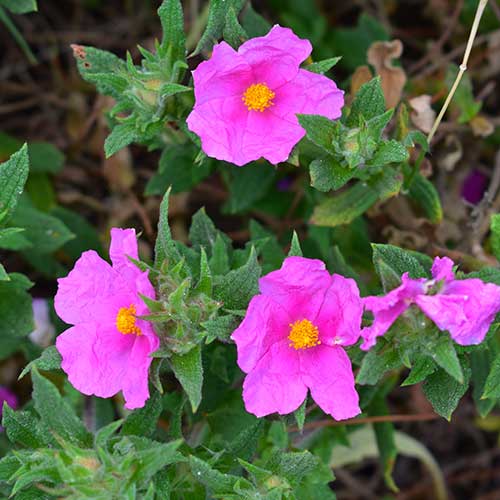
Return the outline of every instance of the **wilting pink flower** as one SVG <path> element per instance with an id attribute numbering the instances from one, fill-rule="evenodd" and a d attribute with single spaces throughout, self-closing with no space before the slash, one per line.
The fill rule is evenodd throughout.
<path id="1" fill-rule="evenodd" d="M 410 305 L 415 304 L 442 330 L 447 330 L 455 342 L 461 345 L 481 344 L 500 308 L 500 287 L 474 278 L 455 280 L 452 259 L 436 257 L 432 267 L 433 280 L 419 279 L 410 279 L 406 272 L 402 278 L 402 285 L 384 296 L 374 297 L 367 297 L 363 300 L 365 308 L 373 313 L 374 318 L 372 325 L 362 330 L 361 334 L 364 339 L 361 349 L 367 350 L 375 344 L 377 337 L 383 335 L 397 318 L 406 311 Z"/>
<path id="2" fill-rule="evenodd" d="M 331 119 L 339 118 L 344 101 L 343 93 L 330 78 L 299 68 L 300 64 L 310 55 L 312 48 L 309 41 L 300 39 L 289 29 L 275 25 L 266 36 L 251 39 L 240 46 L 237 52 L 224 42 L 215 45 L 211 59 L 202 63 L 193 71 L 195 106 L 187 120 L 189 129 L 200 137 L 203 151 L 209 156 L 228 161 L 240 166 L 262 157 L 275 164 L 286 160 L 292 149 L 305 134 L 296 117 L 298 113 L 323 115 Z"/>
<path id="3" fill-rule="evenodd" d="M 2 419 L 3 408 L 4 402 L 13 409 L 17 409 L 18 405 L 18 399 L 16 395 L 10 390 L 4 386 L 0 386 L 0 423 Z M 0 431 L 3 431 L 3 428 L 0 424 Z"/>
<path id="4" fill-rule="evenodd" d="M 340 420 L 355 416 L 360 412 L 350 360 L 342 346 L 352 345 L 358 340 L 360 332 L 362 305 L 357 287 L 354 281 L 335 274 L 330 275 L 322 261 L 298 257 L 287 257 L 279 270 L 271 272 L 259 280 L 260 293 L 251 300 L 244 320 L 232 336 L 237 346 L 239 367 L 247 374 L 243 386 L 243 398 L 248 411 L 260 417 L 276 412 L 286 414 L 295 411 L 306 398 L 309 389 L 312 397 L 323 411 Z"/>
<path id="5" fill-rule="evenodd" d="M 54 303 L 57 314 L 67 323 L 74 325 L 59 336 L 56 341 L 56 346 L 62 357 L 62 368 L 68 375 L 69 381 L 82 393 L 106 398 L 122 391 L 126 402 L 125 407 L 131 409 L 142 407 L 149 397 L 148 372 L 152 359 L 150 355 L 160 346 L 151 324 L 137 317 L 150 313 L 138 294 L 154 299 L 155 294 L 147 273 L 139 270 L 127 257 L 138 258 L 135 230 L 112 228 L 110 254 L 112 266 L 105 261 L 94 251 L 84 252 L 67 277 L 58 280 L 58 289 Z"/>

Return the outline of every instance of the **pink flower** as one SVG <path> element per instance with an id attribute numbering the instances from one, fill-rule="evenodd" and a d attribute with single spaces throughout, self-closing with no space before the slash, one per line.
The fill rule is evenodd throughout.
<path id="1" fill-rule="evenodd" d="M 247 374 L 243 386 L 243 397 L 247 411 L 261 417 L 272 413 L 287 414 L 297 409 L 305 399 L 309 388 L 312 397 L 325 413 L 331 414 L 336 420 L 348 419 L 360 413 L 357 394 L 350 360 L 342 346 L 352 345 L 359 339 L 362 307 L 358 289 L 354 281 L 335 274 L 330 275 L 322 261 L 298 257 L 287 257 L 279 270 L 270 273 L 259 280 L 260 293 L 251 300 L 244 320 L 231 336 L 237 346 L 239 367 Z"/>
<path id="2" fill-rule="evenodd" d="M 275 25 L 266 36 L 251 39 L 240 46 L 237 52 L 224 42 L 215 45 L 211 59 L 201 63 L 193 73 L 195 100 L 195 106 L 187 120 L 188 127 L 201 138 L 203 151 L 209 156 L 228 161 L 240 166 L 262 157 L 274 164 L 287 160 L 292 149 L 305 134 L 296 117 L 298 113 L 323 115 L 331 119 L 339 118 L 344 101 L 342 92 L 333 81 L 324 76 L 300 69 L 300 63 L 310 55 L 312 48 L 309 41 L 300 39 L 290 29 Z"/>
<path id="3" fill-rule="evenodd" d="M 447 330 L 454 341 L 461 345 L 480 344 L 486 335 L 493 320 L 500 309 L 500 287 L 474 278 L 459 280 L 455 279 L 452 259 L 436 257 L 432 267 L 432 280 L 408 278 L 407 273 L 402 276 L 403 284 L 386 295 L 378 297 L 367 297 L 363 300 L 365 308 L 373 313 L 374 319 L 371 326 L 363 329 L 361 334 L 365 341 L 360 348 L 367 350 L 375 344 L 377 337 L 383 335 L 397 318 L 412 304 L 416 304 L 442 331 Z"/>
<path id="4" fill-rule="evenodd" d="M 68 276 L 58 280 L 58 289 L 54 303 L 57 314 L 67 323 L 74 325 L 59 336 L 56 341 L 56 346 L 62 357 L 62 367 L 74 387 L 86 395 L 94 395 L 105 398 L 113 396 L 121 390 L 126 401 L 125 408 L 132 409 L 142 407 L 149 397 L 148 372 L 152 359 L 150 355 L 159 347 L 159 340 L 149 322 L 137 318 L 149 312 L 138 294 L 154 299 L 155 293 L 146 272 L 141 272 L 127 257 L 138 258 L 135 230 L 112 228 L 110 254 L 112 266 L 105 261 L 94 251 L 88 251 L 83 253 Z"/>

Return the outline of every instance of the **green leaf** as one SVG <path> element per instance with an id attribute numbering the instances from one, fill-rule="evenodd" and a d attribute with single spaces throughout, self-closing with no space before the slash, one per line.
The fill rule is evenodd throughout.
<path id="1" fill-rule="evenodd" d="M 320 74 L 324 74 L 336 65 L 343 57 L 334 57 L 312 63 L 304 67 L 305 70 L 315 73 Z"/>
<path id="2" fill-rule="evenodd" d="M 34 368 L 41 370 L 47 371 L 56 370 L 61 368 L 61 363 L 62 359 L 60 354 L 56 347 L 57 346 L 48 346 L 42 353 L 40 357 L 32 361 L 25 366 L 18 378 L 18 380 L 22 378 Z"/>
<path id="3" fill-rule="evenodd" d="M 302 249 L 300 243 L 298 236 L 295 230 L 293 232 L 292 239 L 289 252 L 288 251 L 288 256 L 297 256 L 302 257 L 303 255 Z"/>
<path id="4" fill-rule="evenodd" d="M 359 126 L 361 118 L 363 118 L 367 121 L 379 115 L 382 115 L 386 110 L 385 101 L 381 86 L 381 81 L 380 77 L 376 77 L 361 86 L 352 103 L 350 113 L 345 123 L 350 127 L 355 127 Z"/>
<path id="5" fill-rule="evenodd" d="M 484 391 L 481 397 L 482 399 L 487 398 L 500 398 L 500 355 L 497 356 L 491 365 L 491 367 L 484 386 Z"/>
<path id="6" fill-rule="evenodd" d="M 238 321 L 236 317 L 232 315 L 228 315 L 224 316 L 219 316 L 216 318 L 205 322 L 200 325 L 206 330 L 207 336 L 207 344 L 216 338 L 223 341 L 227 341 L 238 325 Z"/>
<path id="7" fill-rule="evenodd" d="M 379 146 L 374 155 L 366 164 L 372 167 L 380 167 L 392 163 L 400 163 L 408 160 L 409 156 L 407 149 L 399 142 L 395 140 L 388 140 L 390 141 L 385 141 Z"/>
<path id="8" fill-rule="evenodd" d="M 34 12 L 36 12 L 38 9 L 36 0 L 0 0 L 0 5 L 6 8 L 15 14 L 24 14 Z"/>
<path id="9" fill-rule="evenodd" d="M 338 132 L 338 125 L 333 121 L 323 116 L 317 115 L 299 114 L 297 115 L 300 125 L 306 130 L 307 138 L 317 146 L 327 153 L 332 154 L 334 150 L 332 144 L 334 138 Z"/>
<path id="10" fill-rule="evenodd" d="M 257 260 L 256 252 L 252 249 L 248 260 L 244 265 L 237 269 L 230 272 L 216 281 L 214 292 L 215 299 L 223 302 L 223 308 L 230 310 L 242 310 L 246 309 L 251 298 L 258 293 L 258 281 L 261 270 Z"/>
<path id="11" fill-rule="evenodd" d="M 295 486 L 299 484 L 307 476 L 317 469 L 320 464 L 319 458 L 306 450 L 299 452 L 284 453 L 280 450 L 278 450 L 272 454 L 265 467 L 273 472 L 277 475 L 286 478 L 289 483 Z"/>
<path id="12" fill-rule="evenodd" d="M 310 169 L 311 185 L 316 189 L 323 192 L 327 192 L 331 190 L 337 190 L 344 186 L 355 175 L 355 170 L 341 165 L 338 161 L 331 157 L 325 157 L 313 160 L 309 166 Z"/>
<path id="13" fill-rule="evenodd" d="M 23 199 L 12 216 L 10 221 L 10 225 L 23 228 L 25 229 L 24 235 L 31 245 L 37 254 L 45 254 L 53 252 L 69 241 L 74 238 L 73 234 L 59 219 L 38 210 L 32 207 Z"/>
<path id="14" fill-rule="evenodd" d="M 2 323 L 2 334 L 0 338 L 0 359 L 3 359 L 16 350 L 21 340 L 34 330 L 32 307 L 32 300 L 31 295 L 25 291 L 32 285 L 27 278 L 20 274 L 12 273 L 8 275 L 9 280 L 0 281 L 0 316 Z"/>
<path id="15" fill-rule="evenodd" d="M 146 195 L 163 195 L 170 185 L 172 194 L 188 191 L 211 173 L 213 163 L 210 161 L 206 161 L 201 165 L 195 163 L 194 158 L 195 154 L 193 149 L 183 145 L 176 145 L 164 148 L 160 159 L 158 172 L 151 178 L 146 187 L 145 192 Z"/>
<path id="16" fill-rule="evenodd" d="M 265 163 L 258 163 L 258 162 L 242 168 L 232 168 L 230 174 L 229 186 L 230 197 L 224 208 L 233 214 L 242 212 L 252 207 L 252 205 L 264 197 L 271 187 L 276 176 L 276 172 L 274 168 Z"/>
<path id="17" fill-rule="evenodd" d="M 302 432 L 305 421 L 306 414 L 307 398 L 307 396 L 299 407 L 298 409 L 294 411 L 294 417 L 300 432 Z"/>
<path id="18" fill-rule="evenodd" d="M 210 0 L 207 24 L 206 28 L 194 51 L 191 56 L 197 55 L 199 53 L 203 50 L 210 50 L 213 45 L 221 38 L 225 26 L 227 10 L 232 7 L 237 15 L 243 6 L 245 0 Z"/>
<path id="19" fill-rule="evenodd" d="M 10 159 L 0 165 L 0 221 L 8 219 L 16 207 L 18 199 L 22 192 L 28 176 L 29 168 L 29 161 L 27 145 L 25 143 L 22 148 L 11 156 Z"/>
<path id="20" fill-rule="evenodd" d="M 244 29 L 240 24 L 238 20 L 237 14 L 233 6 L 229 6 L 229 8 L 227 9 L 225 22 L 223 30 L 223 37 L 225 41 L 235 49 L 238 49 L 241 44 L 245 42 L 248 38 L 248 36 Z"/>
<path id="21" fill-rule="evenodd" d="M 10 281 L 10 278 L 5 270 L 4 266 L 0 263 L 0 281 Z"/>
<path id="22" fill-rule="evenodd" d="M 144 407 L 137 409 L 130 413 L 123 423 L 123 426 L 121 432 L 122 435 L 133 435 L 151 437 L 156 429 L 159 417 L 162 411 L 162 400 L 161 396 L 157 391 L 153 391 L 150 397 L 146 402 Z"/>
<path id="23" fill-rule="evenodd" d="M 171 365 L 175 375 L 179 381 L 188 396 L 193 411 L 195 413 L 201 401 L 201 394 L 203 382 L 203 371 L 201 351 L 201 346 L 198 345 L 185 354 L 181 355 L 173 354 L 170 360 Z"/>
<path id="24" fill-rule="evenodd" d="M 395 350 L 390 349 L 380 352 L 376 347 L 367 352 L 362 361 L 360 369 L 356 378 L 356 383 L 363 385 L 374 385 L 378 383 L 384 374 L 388 371 L 398 368 L 401 364 L 399 356 Z"/>
<path id="25" fill-rule="evenodd" d="M 372 255 L 373 263 L 378 274 L 381 276 L 379 269 L 381 262 L 383 262 L 392 269 L 399 276 L 408 271 L 410 278 L 417 278 L 428 277 L 428 273 L 426 270 L 431 268 L 432 264 L 432 260 L 427 256 L 415 252 L 407 251 L 392 245 L 376 244 L 372 244 L 373 256 Z"/>
<path id="26" fill-rule="evenodd" d="M 104 147 L 106 158 L 110 157 L 120 150 L 137 140 L 137 134 L 135 126 L 130 123 L 125 123 L 123 124 L 119 124 L 114 127 L 109 136 L 105 139 Z"/>
<path id="27" fill-rule="evenodd" d="M 434 224 L 438 224 L 442 221 L 443 213 L 439 195 L 433 183 L 428 180 L 417 172 L 409 188 L 409 195 L 423 210 L 427 218 Z"/>
<path id="28" fill-rule="evenodd" d="M 208 262 L 207 256 L 204 248 L 201 246 L 200 261 L 200 267 L 199 280 L 195 288 L 195 292 L 204 294 L 210 297 L 212 294 L 212 287 L 213 285 L 211 271 Z"/>
<path id="29" fill-rule="evenodd" d="M 496 258 L 500 261 L 500 214 L 493 214 L 491 217 L 491 237 L 490 239 L 493 252 Z"/>
<path id="30" fill-rule="evenodd" d="M 56 147 L 49 143 L 43 142 L 30 142 L 28 148 L 30 163 L 30 173 L 57 173 L 64 167 L 65 157 Z"/>
<path id="31" fill-rule="evenodd" d="M 63 399 L 55 386 L 47 379 L 39 374 L 38 370 L 34 368 L 31 373 L 33 384 L 33 398 L 35 409 L 49 429 L 64 439 L 74 444 L 81 446 L 90 446 L 92 443 L 92 437 L 67 401 Z"/>
<path id="32" fill-rule="evenodd" d="M 460 400 L 467 390 L 470 376 L 470 368 L 464 369 L 464 383 L 460 384 L 457 380 L 449 375 L 442 369 L 440 368 L 428 377 L 423 384 L 424 393 L 436 412 L 448 420 L 451 420 L 451 415 L 456 408 Z"/>
<path id="33" fill-rule="evenodd" d="M 56 195 L 52 181 L 49 177 L 49 175 L 44 173 L 30 173 L 27 182 L 25 186 L 25 190 L 29 197 L 33 207 L 44 212 L 49 212 L 56 204 Z"/>
<path id="34" fill-rule="evenodd" d="M 354 186 L 348 188 L 340 194 L 337 194 L 319 204 L 314 210 L 311 220 L 312 224 L 320 226 L 334 227 L 343 224 L 347 224 L 363 213 L 377 201 L 378 195 L 374 189 L 358 181 Z"/>
<path id="35" fill-rule="evenodd" d="M 413 365 L 410 373 L 406 379 L 402 382 L 401 386 L 407 386 L 415 384 L 420 382 L 436 371 L 437 365 L 429 357 L 425 356 L 419 356 L 415 361 Z"/>
<path id="36" fill-rule="evenodd" d="M 217 230 L 213 222 L 207 214 L 204 207 L 202 207 L 193 215 L 189 233 L 189 239 L 195 249 L 202 247 L 204 247 L 208 255 L 212 255 L 212 249 L 215 245 L 218 236 L 222 237 L 225 244 L 229 242 L 229 238 Z"/>
<path id="37" fill-rule="evenodd" d="M 453 341 L 450 337 L 444 335 L 439 337 L 439 340 L 431 346 L 427 353 L 436 363 L 458 382 L 461 384 L 464 380 L 462 369 L 457 355 Z"/>
<path id="38" fill-rule="evenodd" d="M 27 238 L 21 233 L 25 230 L 22 228 L 7 227 L 9 228 L 0 229 L 0 248 L 11 250 L 21 250 L 26 248 L 30 248 L 31 244 Z"/>
<path id="39" fill-rule="evenodd" d="M 5 401 L 3 404 L 3 414 L 2 425 L 6 428 L 7 435 L 12 442 L 16 443 L 28 448 L 35 449 L 46 446 L 50 441 L 44 434 L 40 427 L 40 423 L 33 413 L 26 411 L 14 411 Z"/>
<path id="40" fill-rule="evenodd" d="M 495 360 L 499 353 L 498 344 L 495 343 L 495 348 L 490 347 L 489 349 L 479 350 L 470 353 L 471 369 L 471 380 L 473 387 L 473 398 L 479 413 L 482 418 L 486 417 L 492 409 L 496 406 L 498 399 L 496 398 L 483 398 L 486 381 Z"/>
<path id="41" fill-rule="evenodd" d="M 155 267 L 157 268 L 166 260 L 170 260 L 176 263 L 181 260 L 181 257 L 173 239 L 172 238 L 168 218 L 170 188 L 164 196 L 160 206 L 160 213 L 158 227 L 158 234 L 155 246 Z"/>
<path id="42" fill-rule="evenodd" d="M 176 61 L 184 61 L 186 53 L 185 45 L 186 41 L 184 30 L 184 19 L 181 0 L 164 0 L 158 10 L 158 15 L 161 22 L 163 34 L 161 44 L 161 52 L 168 55 L 171 60 L 172 67 Z"/>

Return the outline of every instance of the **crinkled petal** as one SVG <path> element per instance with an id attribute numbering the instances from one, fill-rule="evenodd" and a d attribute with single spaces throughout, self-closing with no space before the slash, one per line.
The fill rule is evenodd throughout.
<path id="1" fill-rule="evenodd" d="M 259 281 L 259 287 L 262 294 L 272 297 L 277 302 L 288 312 L 292 321 L 306 319 L 314 321 L 324 300 L 326 291 L 331 285 L 331 277 L 323 262 L 319 260 L 293 256 L 285 259 L 281 268 L 262 277 Z"/>
<path id="2" fill-rule="evenodd" d="M 122 275 L 126 281 L 133 282 L 135 279 L 141 272 L 136 265 L 131 262 L 128 257 L 138 260 L 138 249 L 136 233 L 134 229 L 129 229 L 111 228 L 111 241 L 109 251 L 110 258 L 114 269 Z"/>
<path id="3" fill-rule="evenodd" d="M 233 333 L 231 337 L 235 342 L 237 346 L 238 356 L 238 365 L 246 373 L 250 372 L 273 344 L 286 338 L 289 333 L 290 316 L 283 308 L 270 297 L 263 295 L 256 295 L 250 302 L 244 319 L 240 325 Z"/>
<path id="4" fill-rule="evenodd" d="M 334 82 L 325 76 L 307 71 L 301 69 L 293 79 L 278 89 L 276 89 L 276 96 L 274 100 L 275 105 L 270 109 L 273 113 L 287 120 L 293 120 L 296 114 L 312 114 L 321 115 L 331 119 L 336 119 L 340 117 L 344 103 L 344 92 L 338 88 Z"/>
<path id="5" fill-rule="evenodd" d="M 452 260 L 447 257 L 439 258 L 441 257 L 435 257 L 432 267 L 432 275 L 434 279 L 438 281 L 443 280 L 446 282 L 454 280 L 454 275 L 453 268 L 454 264 Z"/>
<path id="6" fill-rule="evenodd" d="M 130 287 L 120 274 L 116 271 L 93 250 L 84 252 L 75 264 L 74 268 L 67 277 L 58 279 L 58 290 L 54 299 L 54 307 L 60 318 L 67 323 L 74 324 L 93 320 L 108 324 L 114 323 L 116 311 L 109 305 L 121 303 L 128 306 L 130 302 Z"/>
<path id="7" fill-rule="evenodd" d="M 128 359 L 126 373 L 123 380 L 122 387 L 123 394 L 125 401 L 125 408 L 130 410 L 143 407 L 149 396 L 148 378 L 149 368 L 152 361 L 151 353 L 155 351 L 159 346 L 159 341 L 152 344 L 151 340 L 156 338 L 158 340 L 156 336 L 153 337 L 144 335 L 145 331 L 143 330 L 143 335 L 136 337 Z"/>
<path id="8" fill-rule="evenodd" d="M 362 329 L 361 334 L 364 340 L 361 349 L 365 350 L 369 350 L 376 342 L 377 337 L 384 335 L 398 317 L 405 312 L 419 294 L 423 294 L 423 288 L 425 279 L 410 279 L 407 272 L 402 277 L 402 285 L 383 296 L 376 296 L 364 297 L 363 302 L 365 309 L 373 313 L 373 321 L 371 326 Z"/>
<path id="9" fill-rule="evenodd" d="M 307 388 L 301 378 L 300 360 L 297 352 L 290 348 L 287 340 L 273 344 L 252 371 L 246 376 L 243 386 L 243 398 L 247 411 L 261 417 L 274 413 L 285 414 L 291 413 L 299 407 L 307 395 Z"/>
<path id="10" fill-rule="evenodd" d="M 234 163 L 240 166 L 257 158 L 247 156 L 243 150 L 244 136 L 249 112 L 239 96 L 211 100 L 196 106 L 187 118 L 188 128 L 200 137 L 202 148 L 207 155 L 214 158 Z"/>
<path id="11" fill-rule="evenodd" d="M 500 310 L 500 287 L 490 283 L 484 283 L 478 279 L 467 279 L 463 280 L 456 280 L 445 285 L 443 293 L 431 296 L 419 296 L 416 300 L 417 304 L 428 317 L 432 319 L 441 330 L 447 330 L 455 342 L 462 345 L 469 345 L 481 343 L 488 331 L 490 326 L 496 315 Z"/>
<path id="12" fill-rule="evenodd" d="M 318 327 L 322 344 L 329 345 L 351 345 L 357 343 L 360 333 L 363 305 L 359 294 L 359 290 L 355 281 L 336 274 L 331 277 L 331 285 L 327 290 L 324 299 L 317 317 L 313 322 Z"/>
<path id="13" fill-rule="evenodd" d="M 94 395 L 105 398 L 113 396 L 121 390 L 123 381 L 127 373 L 129 359 L 136 335 L 122 335 L 115 329 L 107 329 L 95 323 L 82 323 L 67 330 L 57 337 L 56 346 L 62 357 L 61 367 L 66 373 L 71 384 L 82 393 L 88 395 Z"/>
<path id="14" fill-rule="evenodd" d="M 272 89 L 279 87 L 296 76 L 300 65 L 310 54 L 312 50 L 311 43 L 296 36 L 291 29 L 275 25 L 266 36 L 253 38 L 244 43 L 239 47 L 238 52 L 252 68 L 256 83 L 265 83 Z"/>
<path id="15" fill-rule="evenodd" d="M 325 413 L 329 414 L 336 420 L 342 420 L 354 417 L 360 413 L 359 398 L 355 388 L 354 377 L 350 360 L 343 348 L 339 346 L 331 346 L 321 345 L 299 353 L 302 371 L 302 379 L 310 390 L 312 398 Z"/>
<path id="16" fill-rule="evenodd" d="M 211 100 L 237 96 L 241 100 L 245 91 L 252 83 L 256 83 L 252 68 L 241 55 L 225 42 L 222 42 L 215 45 L 210 59 L 199 64 L 197 68 L 192 72 L 194 84 L 195 100 L 196 98 L 195 108 Z"/>
<path id="17" fill-rule="evenodd" d="M 196 106 L 187 119 L 188 127 L 200 137 L 203 151 L 209 156 L 236 164 L 240 166 L 263 157 L 274 164 L 287 160 L 292 149 L 305 134 L 295 117 L 290 121 L 273 114 L 269 109 L 263 112 L 255 111 L 248 111 L 240 97 L 235 97 L 215 99 Z"/>

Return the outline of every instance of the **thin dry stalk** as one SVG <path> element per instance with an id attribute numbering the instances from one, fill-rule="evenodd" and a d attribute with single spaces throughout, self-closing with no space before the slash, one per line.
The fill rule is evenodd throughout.
<path id="1" fill-rule="evenodd" d="M 474 20 L 469 37 L 462 62 L 459 68 L 459 71 L 451 89 L 440 112 L 435 121 L 432 128 L 427 137 L 428 142 L 430 143 L 451 101 L 464 73 L 467 69 L 467 65 L 472 48 L 477 32 L 482 15 L 489 0 L 480 0 L 476 12 Z"/>

